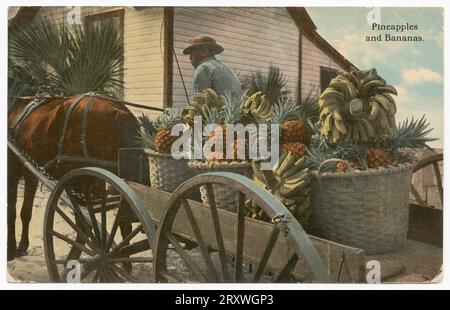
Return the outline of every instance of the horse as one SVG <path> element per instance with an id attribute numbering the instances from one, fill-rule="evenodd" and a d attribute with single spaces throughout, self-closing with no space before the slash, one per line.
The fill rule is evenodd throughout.
<path id="1" fill-rule="evenodd" d="M 90 93 L 62 98 L 47 96 L 18 98 L 8 110 L 8 134 L 26 155 L 30 157 L 39 167 L 44 167 L 46 172 L 57 180 L 73 169 L 89 166 L 97 166 L 105 168 L 116 174 L 119 148 L 129 147 L 134 144 L 138 129 L 138 122 L 134 115 L 121 101 Z M 7 168 L 8 184 L 8 204 L 7 219 L 8 225 L 7 248 L 7 260 L 26 255 L 29 244 L 29 226 L 32 216 L 33 202 L 38 185 L 38 181 L 11 150 L 8 150 Z M 15 226 L 18 185 L 20 178 L 24 178 L 24 197 L 20 216 L 22 223 L 22 232 L 19 244 L 17 247 Z M 127 226 L 120 227 L 122 232 L 131 230 L 131 222 Z"/>

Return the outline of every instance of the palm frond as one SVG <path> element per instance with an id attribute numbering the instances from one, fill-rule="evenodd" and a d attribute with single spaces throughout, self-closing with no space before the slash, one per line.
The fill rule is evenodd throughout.
<path id="1" fill-rule="evenodd" d="M 319 119 L 320 111 L 320 107 L 318 103 L 318 100 L 317 95 L 314 94 L 313 90 L 311 90 L 307 97 L 300 102 L 299 115 L 300 119 L 309 120 L 313 121 L 311 122 L 315 122 Z"/>
<path id="2" fill-rule="evenodd" d="M 148 116 L 142 113 L 142 114 L 137 117 L 138 122 L 139 126 L 138 135 L 136 138 L 136 144 L 141 147 L 148 148 L 154 148 L 155 138 L 157 131 L 155 124 Z"/>
<path id="3" fill-rule="evenodd" d="M 261 91 L 267 96 L 269 101 L 276 104 L 278 97 L 287 95 L 289 91 L 285 89 L 286 84 L 287 82 L 283 74 L 277 66 L 271 65 L 268 72 L 267 76 L 263 75 L 260 70 L 250 75 L 244 76 L 242 83 L 243 89 L 248 89 L 247 96 L 250 96 L 259 91 Z"/>
<path id="4" fill-rule="evenodd" d="M 76 25 L 69 29 L 64 23 L 59 24 L 49 17 L 44 17 L 36 22 L 12 26 L 9 30 L 9 52 L 14 64 L 18 66 L 31 77 L 44 90 L 54 95 L 68 95 L 93 91 L 110 95 L 123 88 L 123 84 L 120 80 L 120 76 L 123 70 L 121 64 L 123 56 L 123 47 L 117 27 L 113 20 L 108 20 L 88 24 L 84 27 Z"/>

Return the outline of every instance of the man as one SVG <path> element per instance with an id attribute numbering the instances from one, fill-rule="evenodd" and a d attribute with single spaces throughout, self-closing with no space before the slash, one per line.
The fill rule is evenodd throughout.
<path id="1" fill-rule="evenodd" d="M 215 58 L 215 55 L 223 52 L 224 48 L 218 44 L 216 42 L 212 37 L 206 36 L 202 36 L 200 37 L 196 37 L 189 40 L 190 46 L 189 46 L 183 50 L 183 54 L 190 55 L 190 60 L 195 70 L 193 74 L 193 94 L 199 93 L 206 89 L 211 88 L 220 96 L 226 93 L 231 94 L 234 98 L 238 99 L 242 96 L 242 91 L 239 80 L 235 74 L 226 66 Z"/>

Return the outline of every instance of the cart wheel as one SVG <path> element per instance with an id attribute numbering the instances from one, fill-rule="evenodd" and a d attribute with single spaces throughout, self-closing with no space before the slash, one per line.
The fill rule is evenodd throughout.
<path id="1" fill-rule="evenodd" d="M 443 207 L 443 192 L 442 177 L 439 168 L 439 162 L 443 160 L 443 154 L 438 154 L 432 155 L 421 160 L 415 165 L 412 172 L 413 174 L 423 169 L 429 165 L 433 165 L 434 176 L 436 180 L 436 183 L 438 187 L 440 202 Z M 418 191 L 412 183 L 411 186 L 411 192 L 414 197 L 415 201 L 412 202 L 422 206 L 428 206 L 427 198 L 422 198 Z"/>
<path id="2" fill-rule="evenodd" d="M 179 186 L 173 193 L 159 224 L 155 240 L 154 273 L 154 282 L 266 282 L 275 281 L 286 282 L 287 274 L 291 275 L 294 268 L 300 257 L 304 258 L 314 282 L 330 282 L 325 266 L 307 235 L 288 210 L 268 192 L 246 177 L 233 173 L 217 172 L 198 175 Z M 236 213 L 218 209 L 213 188 L 225 188 L 235 195 L 237 206 Z M 245 202 L 248 198 L 257 204 L 275 222 L 270 224 L 245 217 Z M 284 237 L 290 252 L 284 257 L 290 257 L 284 265 L 275 270 L 268 267 L 271 255 L 277 254 L 277 243 Z M 176 236 L 189 237 L 198 244 L 198 248 L 187 252 Z M 208 205 L 190 200 L 201 188 L 206 188 Z M 248 252 L 256 249 L 262 255 L 248 260 Z M 261 241 L 262 231 L 258 228 L 271 232 Z"/>
<path id="3" fill-rule="evenodd" d="M 47 205 L 44 224 L 44 244 L 47 267 L 51 281 L 56 282 L 150 282 L 152 275 L 152 257 L 151 250 L 155 233 L 155 227 L 141 201 L 130 187 L 123 180 L 106 170 L 98 168 L 81 168 L 67 173 L 57 184 L 52 192 Z"/>

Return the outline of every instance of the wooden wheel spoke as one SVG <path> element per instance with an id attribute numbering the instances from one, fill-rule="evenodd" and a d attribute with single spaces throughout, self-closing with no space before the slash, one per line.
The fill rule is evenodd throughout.
<path id="1" fill-rule="evenodd" d="M 184 208 L 192 229 L 196 238 L 201 253 L 208 269 L 208 275 L 214 283 L 219 281 L 218 273 L 212 261 L 206 244 L 204 240 L 200 230 L 198 224 L 188 203 L 184 198 L 181 203 Z"/>
<path id="2" fill-rule="evenodd" d="M 115 258 L 110 258 L 108 261 L 112 263 L 151 263 L 153 262 L 153 258 L 151 257 L 119 257 Z"/>
<path id="3" fill-rule="evenodd" d="M 100 270 L 96 270 L 96 271 L 93 281 L 95 283 L 99 283 L 101 281 L 100 278 L 101 275 Z"/>
<path id="4" fill-rule="evenodd" d="M 198 279 L 202 282 L 207 282 L 207 278 L 202 272 L 199 268 L 198 266 L 190 257 L 182 247 L 179 243 L 175 236 L 170 232 L 166 232 L 166 235 L 169 240 L 174 247 L 176 251 L 181 257 L 185 263 L 193 272 L 197 278 Z"/>
<path id="5" fill-rule="evenodd" d="M 87 207 L 89 215 L 90 221 L 91 219 L 91 224 L 97 241 L 97 245 L 101 248 L 101 238 L 100 231 L 98 225 L 97 219 L 96 219 L 92 204 L 91 204 L 89 200 L 87 198 Z"/>
<path id="6" fill-rule="evenodd" d="M 411 191 L 418 204 L 424 206 L 426 205 L 426 203 L 421 197 L 414 185 L 411 184 Z"/>
<path id="7" fill-rule="evenodd" d="M 113 271 L 108 265 L 107 270 L 109 272 L 110 276 L 113 281 L 113 282 L 118 283 L 123 282 L 123 280 L 119 277 L 115 271 Z"/>
<path id="8" fill-rule="evenodd" d="M 213 188 L 211 184 L 206 184 L 207 193 L 207 197 L 211 211 L 211 214 L 217 243 L 223 278 L 225 282 L 230 282 L 230 278 L 228 270 L 226 255 L 223 238 L 216 204 L 215 199 Z"/>
<path id="9" fill-rule="evenodd" d="M 242 267 L 243 261 L 244 244 L 245 226 L 245 195 L 239 192 L 238 196 L 237 217 L 237 227 L 235 239 L 236 243 L 235 258 L 235 267 L 234 282 L 242 282 L 243 274 L 243 265 Z"/>
<path id="10" fill-rule="evenodd" d="M 95 237 L 93 233 L 92 232 L 91 226 L 87 221 L 78 204 L 72 195 L 72 188 L 70 187 L 66 190 L 66 194 L 72 204 L 73 210 L 77 219 L 79 220 L 81 225 L 92 240 L 95 241 Z"/>
<path id="11" fill-rule="evenodd" d="M 90 269 L 86 270 L 87 269 L 83 270 L 80 277 L 81 281 L 82 281 L 89 275 L 94 271 L 94 269 Z"/>
<path id="12" fill-rule="evenodd" d="M 120 250 L 114 253 L 115 254 L 110 256 L 114 258 L 117 257 L 127 257 L 150 249 L 150 244 L 149 244 L 147 239 L 145 239 L 134 243 L 123 246 Z"/>
<path id="13" fill-rule="evenodd" d="M 109 267 L 110 268 L 114 271 L 121 277 L 127 281 L 134 283 L 140 282 L 137 279 L 129 274 L 129 273 L 113 264 L 110 264 Z"/>
<path id="14" fill-rule="evenodd" d="M 91 242 L 89 238 L 83 231 L 83 230 L 78 227 L 58 206 L 54 206 L 56 211 L 73 230 L 78 234 L 78 236 L 94 250 L 95 249 L 95 245 Z"/>
<path id="15" fill-rule="evenodd" d="M 104 181 L 101 186 L 100 194 L 101 196 L 101 248 L 104 249 L 106 248 L 107 240 L 107 207 L 105 183 Z"/>
<path id="16" fill-rule="evenodd" d="M 121 218 L 122 203 L 119 204 L 119 205 L 117 214 L 114 220 L 113 225 L 111 229 L 110 235 L 107 241 L 105 248 L 106 251 L 109 251 L 114 242 L 114 240 L 117 230 L 119 226 L 120 216 Z"/>
<path id="17" fill-rule="evenodd" d="M 107 278 L 108 282 L 111 283 L 115 283 L 120 282 L 120 278 L 107 266 L 105 266 L 105 268 L 103 270 L 104 273 Z"/>
<path id="18" fill-rule="evenodd" d="M 95 253 L 83 245 L 59 233 L 52 230 L 52 231 L 49 232 L 52 236 L 56 237 L 74 246 L 80 250 L 92 256 L 96 255 L 94 254 Z"/>
<path id="19" fill-rule="evenodd" d="M 280 231 L 280 229 L 276 226 L 274 226 L 268 242 L 266 247 L 262 258 L 258 266 L 254 276 L 253 278 L 253 282 L 257 282 L 261 280 L 260 279 L 266 266 L 271 254 L 279 235 Z"/>
<path id="20" fill-rule="evenodd" d="M 111 252 L 110 251 L 111 256 L 116 253 L 125 246 L 126 246 L 129 241 L 133 238 L 140 232 L 142 228 L 142 224 L 139 224 L 136 228 L 132 230 L 132 232 L 125 237 L 115 248 L 113 248 Z"/>

